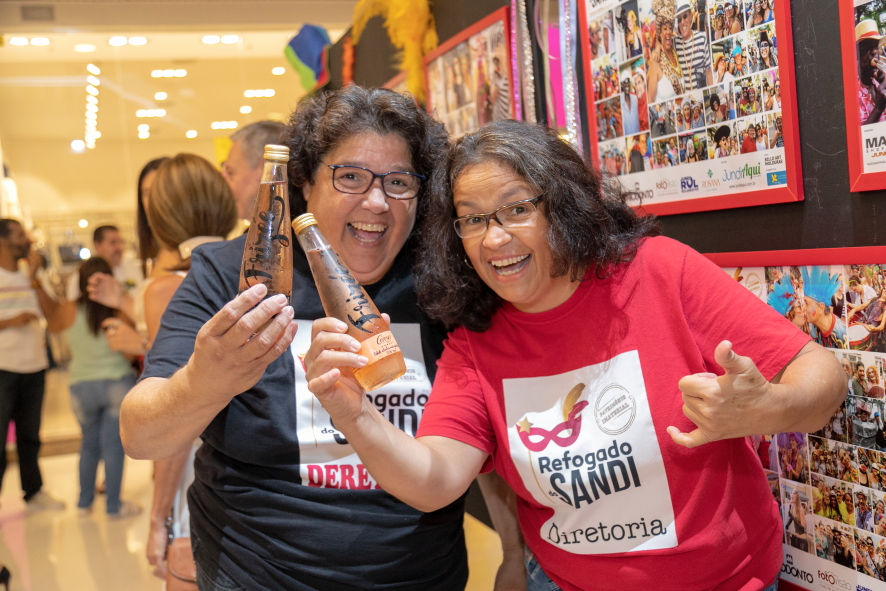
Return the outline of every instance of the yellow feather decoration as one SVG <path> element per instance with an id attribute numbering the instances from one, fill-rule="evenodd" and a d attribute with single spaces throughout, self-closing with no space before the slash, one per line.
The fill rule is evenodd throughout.
<path id="1" fill-rule="evenodd" d="M 423 56 L 437 47 L 438 41 L 434 20 L 428 0 L 359 0 L 354 9 L 354 19 L 352 31 L 353 41 L 356 46 L 367 23 L 371 18 L 379 16 L 384 18 L 384 25 L 392 45 L 398 50 L 397 59 L 397 69 L 407 72 L 406 83 L 410 92 L 420 104 L 425 102 L 425 79 L 423 65 Z"/>
<path id="2" fill-rule="evenodd" d="M 579 383 L 570 391 L 565 400 L 563 405 L 562 412 L 563 420 L 567 422 L 570 412 L 571 414 L 573 408 L 578 401 L 585 387 L 585 384 Z"/>

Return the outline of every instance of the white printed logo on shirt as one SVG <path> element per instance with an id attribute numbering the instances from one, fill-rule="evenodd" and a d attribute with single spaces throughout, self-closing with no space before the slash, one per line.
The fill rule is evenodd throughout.
<path id="1" fill-rule="evenodd" d="M 662 456 L 654 429 L 638 353 L 632 350 L 604 362 L 554 376 L 502 380 L 511 457 L 527 489 L 538 503 L 551 507 L 555 512 L 538 533 L 543 540 L 571 554 L 607 554 L 676 547 L 678 542 L 674 522 L 674 513 Z"/>
<path id="2" fill-rule="evenodd" d="M 296 320 L 299 327 L 290 349 L 295 361 L 295 392 L 297 419 L 297 435 L 300 451 L 300 475 L 305 486 L 345 489 L 380 489 L 342 433 L 336 429 L 330 417 L 307 387 L 303 358 L 309 347 L 312 321 Z M 390 328 L 405 358 L 407 373 L 388 385 L 366 394 L 378 410 L 393 424 L 414 438 L 431 389 L 422 351 L 420 329 L 419 324 L 391 324 Z"/>

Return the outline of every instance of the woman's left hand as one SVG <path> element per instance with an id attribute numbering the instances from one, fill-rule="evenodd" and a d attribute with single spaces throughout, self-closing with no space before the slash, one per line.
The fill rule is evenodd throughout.
<path id="1" fill-rule="evenodd" d="M 751 434 L 768 432 L 760 427 L 761 418 L 767 416 L 768 399 L 772 386 L 764 377 L 750 358 L 735 354 L 729 341 L 722 341 L 716 348 L 714 356 L 717 363 L 726 371 L 722 377 L 712 373 L 699 373 L 682 378 L 679 383 L 684 403 L 682 412 L 698 427 L 690 433 L 682 433 L 677 427 L 671 426 L 666 430 L 675 442 L 689 448 L 724 439 L 741 437 Z"/>

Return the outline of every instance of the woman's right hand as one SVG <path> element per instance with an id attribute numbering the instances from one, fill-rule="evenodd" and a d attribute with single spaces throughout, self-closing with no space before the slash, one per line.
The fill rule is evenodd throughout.
<path id="1" fill-rule="evenodd" d="M 154 567 L 152 574 L 162 580 L 166 580 L 167 570 L 166 555 L 168 540 L 168 533 L 166 527 L 165 520 L 158 522 L 152 519 L 150 523 L 149 535 L 147 543 L 146 553 L 147 561 Z"/>
<path id="2" fill-rule="evenodd" d="M 125 292 L 122 285 L 111 275 L 104 273 L 94 273 L 88 278 L 87 291 L 89 299 L 98 303 L 114 309 L 120 309 Z"/>
<path id="3" fill-rule="evenodd" d="M 357 340 L 347 334 L 347 327 L 343 321 L 328 317 L 316 320 L 313 324 L 311 345 L 304 359 L 308 388 L 318 399 L 337 426 L 353 421 L 361 414 L 365 397 L 364 391 L 353 375 L 352 370 L 365 367 L 368 362 L 367 358 L 358 354 L 361 345 Z M 384 315 L 386 322 L 388 317 Z"/>

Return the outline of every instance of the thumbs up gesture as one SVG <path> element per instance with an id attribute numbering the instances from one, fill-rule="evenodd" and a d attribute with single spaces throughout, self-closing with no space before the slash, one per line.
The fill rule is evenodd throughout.
<path id="1" fill-rule="evenodd" d="M 754 426 L 761 424 L 761 418 L 766 417 L 772 386 L 759 371 L 752 359 L 737 354 L 733 351 L 731 342 L 723 340 L 715 350 L 714 359 L 725 371 L 724 375 L 718 376 L 712 373 L 700 373 L 683 377 L 679 383 L 684 403 L 682 411 L 697 427 L 693 432 L 684 433 L 674 426 L 668 427 L 667 432 L 677 444 L 690 448 L 718 440 L 741 437 L 762 432 Z"/>

